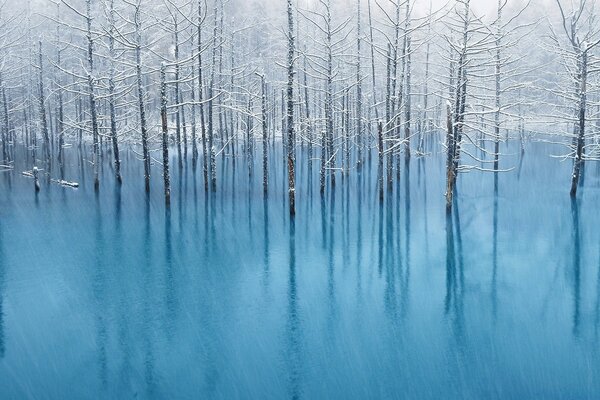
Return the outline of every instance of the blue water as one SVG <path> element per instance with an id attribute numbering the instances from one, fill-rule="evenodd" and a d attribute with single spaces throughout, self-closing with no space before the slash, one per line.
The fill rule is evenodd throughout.
<path id="1" fill-rule="evenodd" d="M 296 222 L 288 218 L 281 151 L 272 155 L 270 196 L 264 201 L 259 160 L 251 179 L 244 159 L 219 158 L 218 191 L 207 195 L 203 189 L 201 167 L 195 172 L 190 163 L 180 171 L 172 156 L 172 198 L 170 211 L 165 210 L 159 165 L 153 166 L 151 195 L 144 194 L 143 165 L 132 150 L 123 150 L 123 186 L 116 187 L 108 154 L 102 163 L 100 191 L 95 195 L 90 166 L 73 147 L 67 150 L 66 179 L 80 181 L 80 189 L 64 188 L 41 179 L 42 189 L 36 196 L 32 181 L 19 173 L 30 168 L 23 149 L 17 149 L 17 170 L 0 176 L 0 398 L 117 398 L 250 399 L 308 398 L 511 399 L 583 399 L 600 397 L 600 174 L 596 164 L 588 164 L 578 202 L 572 203 L 568 194 L 571 163 L 548 157 L 551 147 L 529 142 L 524 156 L 509 148 L 501 166 L 513 170 L 499 175 L 497 196 L 492 173 L 472 172 L 459 177 L 454 215 L 445 215 L 443 154 L 415 158 L 400 172 L 400 180 L 381 208 L 376 191 L 376 157 L 359 174 L 354 171 L 320 199 L 317 161 L 309 177 L 303 151 L 299 155 Z"/>

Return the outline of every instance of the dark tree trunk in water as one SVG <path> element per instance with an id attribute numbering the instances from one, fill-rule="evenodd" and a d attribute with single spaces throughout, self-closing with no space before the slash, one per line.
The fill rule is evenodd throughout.
<path id="1" fill-rule="evenodd" d="M 3 117 L 2 119 L 2 123 L 3 139 L 2 137 L 3 145 L 3 160 L 6 162 L 10 160 L 10 152 L 8 148 L 9 142 L 11 139 L 10 135 L 9 112 L 8 101 L 6 93 L 6 88 L 3 83 L 2 79 L 2 75 L 0 73 L 0 86 L 2 105 L 2 113 Z"/>
<path id="2" fill-rule="evenodd" d="M 178 25 L 176 15 L 178 14 L 174 14 L 174 47 L 175 69 L 175 82 L 174 87 L 175 91 L 176 115 L 176 135 L 178 162 L 179 169 L 183 169 L 183 161 L 181 149 L 182 138 L 181 135 L 181 123 L 182 107 L 180 106 L 181 100 L 179 84 L 180 75 L 179 54 Z"/>
<path id="3" fill-rule="evenodd" d="M 161 115 L 162 137 L 163 168 L 163 170 L 165 202 L 168 207 L 170 204 L 170 188 L 169 165 L 168 135 L 167 114 L 167 103 L 166 86 L 165 67 L 163 63 L 160 70 L 161 78 Z"/>
<path id="4" fill-rule="evenodd" d="M 320 155 L 321 159 L 320 170 L 320 195 L 323 196 L 325 189 L 325 179 L 327 160 L 327 144 L 326 133 L 323 131 L 321 134 L 321 150 Z"/>
<path id="5" fill-rule="evenodd" d="M 197 145 L 196 110 L 195 106 L 196 101 L 195 90 L 195 65 L 192 59 L 191 76 L 191 83 L 190 87 L 191 95 L 191 104 L 192 102 L 191 111 L 191 130 L 192 152 L 192 165 L 195 169 L 197 161 Z"/>
<path id="6" fill-rule="evenodd" d="M 202 4 L 202 0 L 198 0 L 198 41 L 197 45 L 198 57 L 198 98 L 200 105 L 200 114 L 201 136 L 202 144 L 203 174 L 205 191 L 208 191 L 208 158 L 206 130 L 203 100 L 203 90 L 202 57 L 202 30 L 201 28 L 203 19 L 201 6 Z"/>
<path id="7" fill-rule="evenodd" d="M 331 182 L 331 189 L 335 188 L 335 171 L 336 159 L 334 149 L 334 122 L 333 89 L 333 78 L 334 80 L 332 45 L 332 21 L 330 0 L 326 0 L 326 14 L 325 18 L 326 22 L 326 39 L 327 49 L 326 70 L 327 68 L 326 77 L 325 110 L 327 141 L 327 153 L 328 159 L 327 165 L 330 170 Z"/>
<path id="8" fill-rule="evenodd" d="M 208 146 L 210 153 L 210 160 L 209 164 L 211 187 L 212 192 L 216 191 L 216 160 L 214 144 L 214 126 L 213 122 L 214 114 L 213 106 L 215 71 L 217 65 L 216 61 L 217 49 L 216 50 L 218 29 L 217 18 L 218 13 L 217 4 L 215 1 L 214 14 L 213 41 L 212 46 L 212 64 L 208 94 L 209 97 L 208 102 Z"/>
<path id="9" fill-rule="evenodd" d="M 145 183 L 145 188 L 146 192 L 150 192 L 150 157 L 148 143 L 148 136 L 144 100 L 144 92 L 141 65 L 141 49 L 142 41 L 141 34 L 140 9 L 140 2 L 136 6 L 134 19 L 135 27 L 135 34 L 136 40 L 135 44 L 136 62 L 136 71 L 137 89 L 140 125 L 142 140 L 142 146 L 144 167 Z"/>
<path id="10" fill-rule="evenodd" d="M 391 133 L 393 128 L 392 117 L 392 104 L 393 96 L 392 85 L 394 80 L 392 70 L 392 54 L 395 54 L 391 44 L 388 44 L 386 69 L 387 73 L 386 86 L 386 115 L 385 134 L 387 138 L 391 140 Z M 391 189 L 393 181 L 392 169 L 393 163 L 393 149 L 391 149 L 392 141 L 388 139 L 387 143 L 388 150 L 387 159 L 386 173 L 388 188 Z"/>
<path id="11" fill-rule="evenodd" d="M 46 160 L 49 161 L 50 157 L 50 144 L 48 128 L 46 113 L 45 100 L 45 94 L 43 80 L 43 66 L 42 47 L 42 43 L 40 40 L 39 45 L 39 110 L 41 125 L 42 135 L 44 142 L 44 155 Z"/>
<path id="12" fill-rule="evenodd" d="M 313 145 L 313 137 L 312 126 L 310 118 L 309 94 L 308 90 L 307 73 L 307 58 L 305 54 L 304 59 L 304 73 L 303 75 L 305 111 L 306 129 L 307 138 L 308 146 L 308 152 L 307 156 L 308 160 L 308 167 L 309 171 L 312 171 Z"/>
<path id="13" fill-rule="evenodd" d="M 253 176 L 252 175 L 253 156 L 252 139 L 251 135 L 252 135 L 253 124 L 252 111 L 252 97 L 250 97 L 248 101 L 247 111 L 246 134 L 246 150 L 247 164 L 249 177 Z"/>
<path id="14" fill-rule="evenodd" d="M 494 128 L 494 171 L 498 171 L 499 165 L 499 152 L 500 130 L 500 114 L 501 98 L 500 100 L 501 92 L 501 51 L 500 47 L 501 41 L 501 22 L 502 0 L 498 0 L 497 22 L 496 20 L 497 28 L 495 44 L 496 48 L 495 57 L 495 99 Z"/>
<path id="15" fill-rule="evenodd" d="M 40 190 L 39 176 L 39 172 L 38 168 L 34 166 L 32 170 L 32 172 L 34 180 L 34 188 L 36 192 L 39 192 Z"/>
<path id="16" fill-rule="evenodd" d="M 384 197 L 383 191 L 384 179 L 383 174 L 384 176 L 383 165 L 384 156 L 383 137 L 383 126 L 381 121 L 379 121 L 377 126 L 378 136 L 378 179 L 379 199 L 382 204 Z"/>
<path id="17" fill-rule="evenodd" d="M 447 133 L 446 137 L 447 151 L 447 176 L 446 199 L 446 207 L 447 211 L 451 210 L 454 185 L 455 181 L 454 170 L 453 166 L 454 162 L 454 157 L 455 145 L 454 140 L 453 119 L 451 110 L 451 106 L 449 103 L 447 106 Z"/>
<path id="18" fill-rule="evenodd" d="M 268 137 L 267 114 L 266 85 L 264 78 L 261 74 L 261 94 L 262 136 L 263 166 L 263 192 L 266 197 L 268 193 Z"/>
<path id="19" fill-rule="evenodd" d="M 405 40 L 404 38 L 405 46 L 403 50 L 403 65 L 402 69 L 406 79 L 405 96 L 406 96 L 405 103 L 405 127 L 404 131 L 405 149 L 405 161 L 408 165 L 411 155 L 410 143 L 411 139 L 411 97 L 411 38 L 409 33 L 410 21 L 410 11 L 409 2 L 407 2 L 406 7 Z"/>
<path id="20" fill-rule="evenodd" d="M 573 165 L 573 170 L 571 188 L 570 192 L 571 196 L 575 196 L 579 182 L 580 176 L 584 165 L 583 154 L 585 135 L 585 124 L 587 100 L 587 96 L 586 92 L 587 88 L 587 65 L 588 59 L 587 48 L 581 52 L 580 69 L 580 83 L 581 87 L 579 92 L 580 96 L 579 102 L 578 127 L 575 161 Z"/>
<path id="21" fill-rule="evenodd" d="M 58 149 L 58 157 L 61 179 L 64 178 L 64 115 L 63 94 L 63 90 L 59 87 L 58 93 L 58 107 L 57 114 L 58 122 L 57 120 L 59 138 Z M 59 3 L 57 3 L 57 25 L 56 30 L 57 52 L 57 58 L 56 63 L 58 69 L 62 68 L 60 40 L 60 16 Z M 62 86 L 60 78 L 57 76 L 58 86 Z"/>
<path id="22" fill-rule="evenodd" d="M 453 197 L 456 181 L 460 156 L 460 150 L 464 120 L 466 102 L 467 80 L 466 66 L 467 64 L 467 52 L 469 28 L 469 0 L 465 1 L 465 13 L 463 17 L 464 24 L 462 34 L 462 48 L 458 58 L 456 78 L 456 91 L 450 94 L 454 102 L 454 114 L 452 114 L 452 107 L 449 103 L 447 106 L 447 177 L 446 200 L 446 209 L 448 213 L 452 209 Z M 451 61 L 451 70 L 453 70 L 453 64 Z"/>
<path id="23" fill-rule="evenodd" d="M 91 0 L 86 0 L 86 13 L 87 31 L 86 33 L 88 45 L 87 49 L 88 65 L 88 84 L 91 122 L 92 126 L 93 144 L 93 157 L 94 179 L 94 183 L 95 191 L 99 189 L 99 152 L 99 131 L 96 106 L 95 87 L 93 73 L 94 69 L 93 58 L 93 42 L 91 26 L 92 22 L 91 11 Z"/>
<path id="24" fill-rule="evenodd" d="M 349 122 L 349 92 L 348 89 L 342 98 L 342 124 L 343 134 L 342 141 L 343 139 L 342 146 L 343 155 L 342 162 L 342 178 L 349 173 L 349 168 L 350 153 L 349 148 L 349 129 L 350 131 Z"/>
<path id="25" fill-rule="evenodd" d="M 287 89 L 287 141 L 288 145 L 287 154 L 288 178 L 289 204 L 289 209 L 291 217 L 295 215 L 295 171 L 294 148 L 294 120 L 293 116 L 294 110 L 293 95 L 294 73 L 294 66 L 295 46 L 293 32 L 293 17 L 292 0 L 288 0 L 287 4 L 288 26 L 288 57 L 287 70 L 288 74 Z"/>
<path id="26" fill-rule="evenodd" d="M 113 148 L 115 169 L 116 178 L 118 183 L 122 183 L 122 179 L 120 169 L 121 164 L 118 144 L 115 105 L 115 84 L 114 80 L 115 70 L 115 60 L 114 37 L 113 32 L 115 24 L 114 17 L 114 0 L 111 0 L 109 13 L 110 19 L 109 44 L 110 60 L 109 93 L 110 130 Z"/>
<path id="27" fill-rule="evenodd" d="M 357 0 L 357 47 L 356 70 L 356 135 L 357 157 L 356 165 L 359 170 L 362 168 L 363 158 L 363 143 L 362 120 L 362 87 L 361 64 L 361 9 L 360 4 L 361 0 Z"/>

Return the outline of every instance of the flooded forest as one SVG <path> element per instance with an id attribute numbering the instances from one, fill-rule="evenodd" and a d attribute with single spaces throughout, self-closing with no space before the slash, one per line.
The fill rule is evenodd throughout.
<path id="1" fill-rule="evenodd" d="M 0 374 L 0 398 L 362 399 L 367 398 L 449 399 L 598 398 L 600 391 L 600 7 L 595 0 L 39 0 L 5 0 L 0 5 Z"/>

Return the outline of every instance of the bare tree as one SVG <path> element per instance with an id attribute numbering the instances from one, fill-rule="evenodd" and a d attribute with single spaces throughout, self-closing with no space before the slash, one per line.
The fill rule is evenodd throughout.
<path id="1" fill-rule="evenodd" d="M 39 115 L 41 123 L 42 136 L 44 141 L 44 154 L 46 162 L 49 166 L 50 158 L 50 143 L 48 125 L 46 111 L 46 94 L 44 88 L 43 60 L 42 46 L 42 42 L 41 39 L 38 43 L 39 53 L 38 59 L 39 79 L 38 88 L 39 106 Z"/>
<path id="2" fill-rule="evenodd" d="M 169 206 L 170 202 L 170 186 L 169 165 L 168 132 L 167 107 L 167 90 L 165 66 L 163 62 L 161 66 L 160 74 L 161 88 L 161 122 L 162 138 L 163 170 L 164 190 L 166 206 Z"/>
<path id="3" fill-rule="evenodd" d="M 588 103 L 588 85 L 590 74 L 600 71 L 600 61 L 592 52 L 600 43 L 600 25 L 597 23 L 593 5 L 589 7 L 585 0 L 581 0 L 573 5 L 570 14 L 567 14 L 560 0 L 555 0 L 560 11 L 562 27 L 568 44 L 564 47 L 561 40 L 553 29 L 551 37 L 562 57 L 563 64 L 571 81 L 570 87 L 574 88 L 574 94 L 566 94 L 560 89 L 559 96 L 570 98 L 574 106 L 573 121 L 572 152 L 570 156 L 574 158 L 570 192 L 571 196 L 576 195 L 586 156 L 586 130 L 588 119 L 587 113 Z"/>
<path id="4" fill-rule="evenodd" d="M 287 156 L 288 176 L 289 214 L 293 217 L 296 211 L 295 204 L 295 153 L 294 126 L 294 99 L 293 90 L 294 82 L 295 40 L 294 35 L 293 12 L 292 0 L 287 0 L 287 12 L 288 26 L 287 35 L 288 43 L 287 66 L 287 89 L 286 93 L 287 99 L 287 119 L 286 123 L 287 129 Z"/>
<path id="5" fill-rule="evenodd" d="M 112 143 L 114 157 L 115 171 L 115 175 L 118 183 L 122 183 L 121 171 L 120 167 L 121 163 L 119 149 L 117 131 L 116 100 L 116 92 L 115 83 L 116 67 L 115 65 L 117 56 L 115 46 L 115 15 L 114 0 L 109 0 L 108 21 L 109 21 L 108 34 L 109 58 L 109 75 L 108 82 L 109 98 L 108 98 L 110 117 L 110 135 Z"/>

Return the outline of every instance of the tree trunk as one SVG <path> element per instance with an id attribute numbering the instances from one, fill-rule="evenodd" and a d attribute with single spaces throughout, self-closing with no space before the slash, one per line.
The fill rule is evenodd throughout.
<path id="1" fill-rule="evenodd" d="M 383 162 L 384 158 L 383 135 L 383 126 L 381 121 L 378 121 L 377 129 L 378 135 L 378 172 L 379 180 L 378 178 L 379 199 L 380 203 L 383 203 L 384 195 L 383 193 L 384 179 Z"/>
<path id="2" fill-rule="evenodd" d="M 96 107 L 95 88 L 93 73 L 94 69 L 93 58 L 93 41 L 91 27 L 92 22 L 91 11 L 91 0 L 86 0 L 86 11 L 88 54 L 88 82 L 89 98 L 93 140 L 93 157 L 94 179 L 94 186 L 95 190 L 99 190 L 99 165 L 100 161 L 99 156 L 99 135 L 97 113 Z"/>
<path id="3" fill-rule="evenodd" d="M 161 78 L 161 108 L 162 142 L 163 164 L 163 171 L 164 187 L 165 201 L 167 208 L 170 204 L 170 188 L 169 165 L 168 133 L 167 116 L 167 99 L 166 88 L 165 67 L 163 63 L 160 70 Z"/>
<path id="4" fill-rule="evenodd" d="M 295 206 L 295 177 L 294 142 L 294 111 L 293 94 L 294 72 L 295 42 L 293 24 L 293 17 L 292 0 L 287 0 L 288 31 L 287 33 L 288 39 L 288 46 L 287 69 L 288 76 L 287 87 L 287 139 L 288 147 L 287 155 L 288 175 L 289 207 L 290 215 L 293 217 L 296 211 Z"/>
<path id="5" fill-rule="evenodd" d="M 267 110 L 266 87 L 264 76 L 261 75 L 261 111 L 262 119 L 261 117 L 262 129 L 262 148 L 263 156 L 262 160 L 263 172 L 263 192 L 266 198 L 268 194 L 268 139 Z"/>
<path id="6" fill-rule="evenodd" d="M 115 84 L 114 80 L 115 74 L 115 59 L 116 57 L 114 45 L 114 34 L 113 34 L 115 26 L 114 13 L 114 0 L 110 0 L 110 9 L 109 13 L 110 19 L 109 42 L 110 61 L 109 90 L 109 101 L 110 123 L 110 132 L 114 156 L 115 171 L 117 182 L 122 184 L 122 179 L 120 169 L 120 164 L 121 164 L 119 152 L 117 133 L 115 102 Z M 60 117 L 62 120 L 62 111 Z"/>
<path id="7" fill-rule="evenodd" d="M 142 41 L 141 34 L 140 9 L 140 2 L 136 6 L 134 19 L 136 39 L 135 47 L 136 59 L 136 74 L 137 86 L 138 104 L 140 119 L 140 126 L 142 141 L 142 147 L 144 167 L 145 185 L 146 192 L 150 192 L 150 157 L 148 143 L 148 136 L 146 118 L 144 100 L 144 90 L 142 77 L 141 54 L 141 49 Z"/>
<path id="8" fill-rule="evenodd" d="M 575 161 L 573 165 L 573 170 L 571 188 L 570 192 L 571 196 L 576 196 L 577 189 L 579 182 L 581 171 L 584 165 L 583 152 L 585 137 L 585 125 L 587 101 L 587 93 L 586 95 L 587 86 L 588 58 L 587 47 L 581 52 L 581 56 L 580 66 L 581 70 L 580 77 L 580 91 L 578 121 L 578 133 L 577 137 Z"/>
<path id="9" fill-rule="evenodd" d="M 203 19 L 201 6 L 203 0 L 198 0 L 198 27 L 197 25 L 198 39 L 197 47 L 198 55 L 198 96 L 200 111 L 200 118 L 201 130 L 203 169 L 203 174 L 205 191 L 208 191 L 209 184 L 208 177 L 208 155 L 205 118 L 203 99 L 203 89 L 202 46 L 202 21 Z"/>
<path id="10" fill-rule="evenodd" d="M 43 64 L 42 47 L 42 43 L 43 42 L 39 41 L 39 112 L 41 124 L 42 135 L 44 142 L 44 155 L 47 162 L 49 162 L 50 158 L 50 144 L 46 112 L 45 101 L 45 94 L 43 78 Z"/>
<path id="11" fill-rule="evenodd" d="M 447 178 L 446 195 L 446 210 L 449 211 L 451 210 L 453 198 L 453 192 L 455 180 L 454 171 L 453 164 L 454 166 L 454 154 L 455 146 L 454 139 L 453 118 L 451 108 L 451 106 L 448 102 L 447 107 L 447 116 L 446 125 L 447 133 L 446 137 L 447 153 L 447 159 L 446 172 Z"/>

